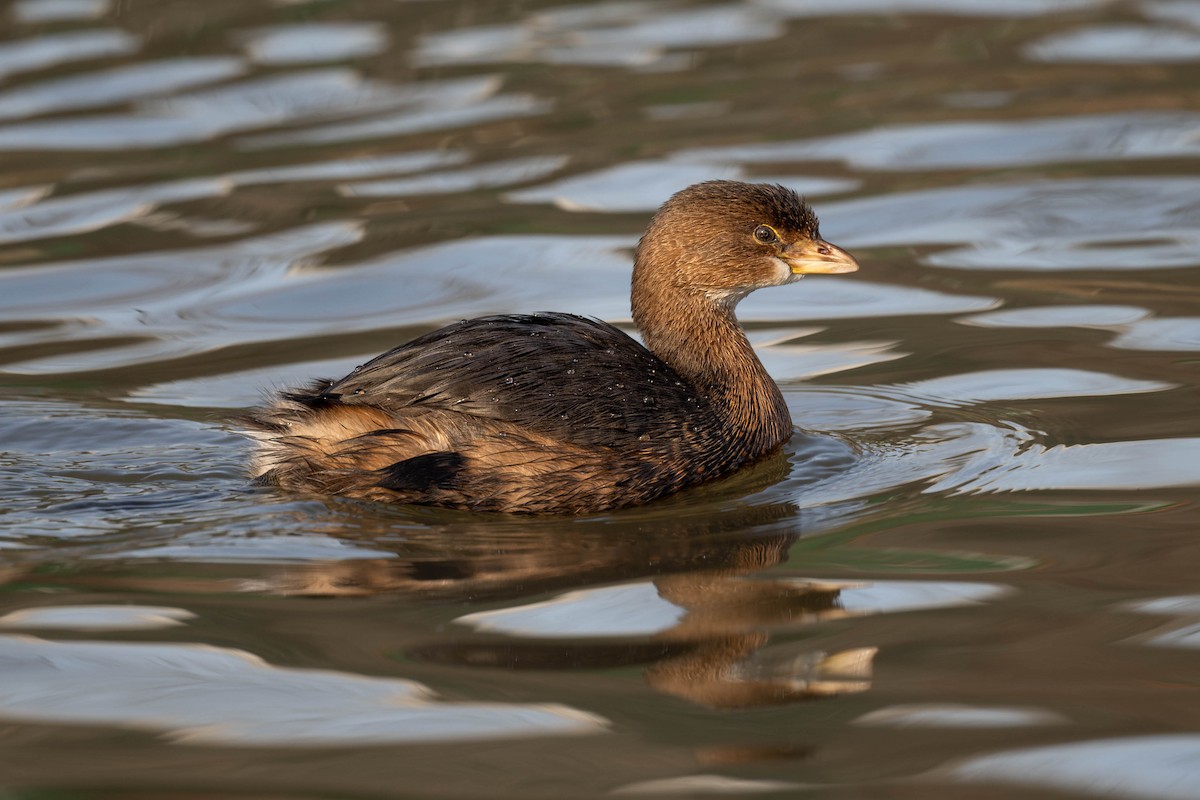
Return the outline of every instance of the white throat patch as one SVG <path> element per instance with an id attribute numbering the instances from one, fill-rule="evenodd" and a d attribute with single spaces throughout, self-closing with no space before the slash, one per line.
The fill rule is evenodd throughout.
<path id="1" fill-rule="evenodd" d="M 790 266 L 784 259 L 777 257 L 772 258 L 776 268 L 776 275 L 777 283 L 774 285 L 785 285 L 797 281 L 804 276 L 800 274 L 793 273 Z"/>

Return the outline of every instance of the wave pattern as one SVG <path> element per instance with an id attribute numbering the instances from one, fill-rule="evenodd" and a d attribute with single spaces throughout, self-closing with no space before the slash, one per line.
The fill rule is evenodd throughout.
<path id="1" fill-rule="evenodd" d="M 90 797 L 98 790 L 277 797 L 396 795 L 475 798 L 798 791 L 918 797 L 960 789 L 1191 798 L 1198 781 L 1195 693 L 1197 499 L 1200 482 L 1200 125 L 1193 74 L 1200 52 L 1198 4 L 1176 0 L 755 0 L 746 3 L 630 0 L 567 4 L 270 1 L 143 4 L 90 0 L 17 0 L 0 9 L 0 574 L 7 591 L 0 613 L 0 735 L 18 756 L 12 791 Z M 651 211 L 680 187 L 714 177 L 781 182 L 811 197 L 828 238 L 855 250 L 862 271 L 753 296 L 738 311 L 801 428 L 781 453 L 716 486 L 606 518 L 509 520 L 285 496 L 248 486 L 241 471 L 246 445 L 231 418 L 271 390 L 347 370 L 387 347 L 462 316 L 565 309 L 627 326 L 630 255 Z"/>

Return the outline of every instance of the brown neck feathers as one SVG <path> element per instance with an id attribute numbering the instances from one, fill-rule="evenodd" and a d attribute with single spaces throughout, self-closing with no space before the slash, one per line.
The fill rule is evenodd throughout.
<path id="1" fill-rule="evenodd" d="M 751 449 L 768 451 L 791 436 L 792 422 L 781 392 L 758 358 L 733 312 L 734 301 L 640 280 L 635 272 L 632 302 L 634 319 L 648 348 L 665 361 L 693 385 L 726 420 L 730 427 Z"/>

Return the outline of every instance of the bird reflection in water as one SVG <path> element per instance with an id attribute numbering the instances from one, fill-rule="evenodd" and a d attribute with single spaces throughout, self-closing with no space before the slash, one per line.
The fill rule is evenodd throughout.
<path id="1" fill-rule="evenodd" d="M 825 652 L 791 645 L 770 646 L 775 632 L 847 615 L 838 605 L 839 592 L 850 584 L 755 577 L 756 573 L 784 562 L 798 534 L 797 508 L 791 504 L 701 503 L 702 514 L 685 502 L 596 522 L 576 521 L 570 533 L 559 524 L 525 520 L 520 530 L 498 529 L 494 521 L 458 523 L 450 530 L 429 526 L 406 533 L 407 541 L 395 548 L 400 558 L 345 561 L 289 568 L 278 575 L 273 590 L 288 595 L 344 597 L 400 594 L 436 601 L 496 601 L 572 589 L 578 594 L 607 591 L 593 588 L 648 578 L 647 597 L 671 606 L 676 620 L 647 632 L 638 607 L 631 608 L 626 624 L 597 635 L 589 630 L 587 603 L 560 612 L 581 617 L 552 632 L 529 630 L 499 638 L 488 634 L 484 618 L 510 610 L 468 615 L 456 621 L 478 632 L 450 634 L 406 650 L 406 658 L 449 665 L 520 670 L 597 669 L 643 665 L 647 681 L 655 690 L 715 709 L 760 707 L 863 691 L 870 687 L 874 647 Z M 723 486 L 720 494 L 744 497 L 748 488 L 770 486 L 789 469 L 786 457 L 778 455 Z"/>

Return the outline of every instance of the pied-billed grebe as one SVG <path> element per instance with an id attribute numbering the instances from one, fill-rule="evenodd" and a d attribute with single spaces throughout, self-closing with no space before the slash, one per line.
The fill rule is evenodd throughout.
<path id="1" fill-rule="evenodd" d="M 712 180 L 682 190 L 662 205 L 637 247 L 632 282 L 632 313 L 646 347 L 606 322 L 563 313 L 488 316 L 440 328 L 381 355 L 338 381 L 322 380 L 305 389 L 282 393 L 271 406 L 253 412 L 245 421 L 259 445 L 250 470 L 258 481 L 292 489 L 367 499 L 487 511 L 579 514 L 636 505 L 728 474 L 776 449 L 792 435 L 792 421 L 781 393 L 756 356 L 733 312 L 737 303 L 754 289 L 789 284 L 808 273 L 845 273 L 858 269 L 853 256 L 819 238 L 817 217 L 796 192 L 774 185 Z"/>

